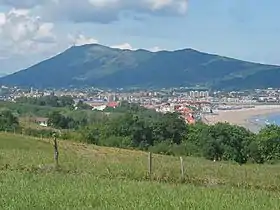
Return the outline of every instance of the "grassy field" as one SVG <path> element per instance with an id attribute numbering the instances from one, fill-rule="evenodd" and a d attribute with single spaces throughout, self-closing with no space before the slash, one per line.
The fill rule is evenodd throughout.
<path id="1" fill-rule="evenodd" d="M 180 176 L 180 162 L 178 158 L 157 155 L 153 155 L 153 175 L 151 181 L 147 175 L 147 154 L 142 152 L 100 147 L 64 141 L 59 141 L 60 154 L 59 159 L 61 167 L 55 171 L 53 163 L 53 150 L 49 140 L 42 140 L 18 135 L 0 134 L 0 209 L 128 209 L 265 209 L 280 209 L 280 203 L 279 199 L 280 193 L 280 165 L 249 165 L 241 166 L 231 163 L 216 163 L 196 158 L 184 158 L 185 172 L 184 181 Z"/>

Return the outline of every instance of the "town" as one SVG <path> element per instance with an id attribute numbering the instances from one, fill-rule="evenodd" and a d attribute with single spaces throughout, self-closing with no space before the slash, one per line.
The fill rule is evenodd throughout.
<path id="1" fill-rule="evenodd" d="M 76 104 L 80 101 L 92 107 L 92 110 L 103 111 L 108 107 L 115 108 L 120 105 L 122 101 L 126 101 L 130 103 L 136 103 L 148 109 L 152 109 L 162 113 L 173 112 L 178 112 L 185 120 L 189 124 L 194 123 L 199 120 L 208 121 L 203 117 L 206 115 L 215 115 L 217 110 L 232 110 L 248 108 L 253 108 L 257 105 L 275 105 L 280 103 L 280 89 L 275 89 L 271 88 L 265 89 L 259 89 L 244 91 L 213 91 L 203 88 L 175 88 L 152 90 L 126 90 L 122 89 L 112 90 L 103 90 L 98 88 L 70 89 L 44 89 L 42 90 L 33 88 L 27 89 L 16 87 L 10 87 L 2 86 L 0 89 L 0 100 L 14 102 L 19 98 L 24 97 L 38 98 L 38 97 L 55 95 L 59 97 L 64 96 L 69 96 L 73 98 Z"/>

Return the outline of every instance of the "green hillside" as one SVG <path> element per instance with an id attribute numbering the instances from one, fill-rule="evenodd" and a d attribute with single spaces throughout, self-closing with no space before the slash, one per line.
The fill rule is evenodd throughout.
<path id="1" fill-rule="evenodd" d="M 25 136 L 0 133 L 0 140 L 0 209 L 109 209 L 234 209 L 279 209 L 280 205 L 279 197 L 280 189 L 279 165 L 252 165 L 248 164 L 241 166 L 227 162 L 213 162 L 198 158 L 184 157 L 185 174 L 182 180 L 181 175 L 179 158 L 157 155 L 153 155 L 152 180 L 147 175 L 147 153 L 136 151 L 108 148 L 65 141 L 59 141 L 60 158 L 59 159 L 60 167 L 55 169 L 53 163 L 53 153 L 51 141 L 47 139 L 41 140 Z"/>
<path id="2" fill-rule="evenodd" d="M 280 87 L 277 79 L 280 73 L 280 67 L 276 66 L 253 63 L 205 53 L 190 49 L 186 49 L 174 51 L 169 51 L 151 52 L 144 50 L 135 50 L 137 51 L 115 49 L 100 45 L 95 44 L 87 45 L 69 48 L 64 52 L 52 58 L 37 64 L 29 68 L 4 77 L 0 79 L 0 84 L 26 86 L 31 86 L 40 88 L 51 87 L 64 87 L 73 86 L 77 87 L 86 86 L 90 86 L 114 88 L 136 87 L 149 88 L 191 86 L 198 85 L 222 89 L 238 89 L 249 88 L 272 87 Z"/>

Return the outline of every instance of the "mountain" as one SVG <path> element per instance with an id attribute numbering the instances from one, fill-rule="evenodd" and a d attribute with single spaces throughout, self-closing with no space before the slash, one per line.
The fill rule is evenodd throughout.
<path id="1" fill-rule="evenodd" d="M 6 76 L 8 74 L 2 73 L 0 71 L 0 78 Z"/>
<path id="2" fill-rule="evenodd" d="M 142 49 L 134 51 L 117 49 L 95 44 L 90 45 L 76 46 L 70 48 L 60 54 L 26 69 L 4 77 L 0 79 L 0 84 L 8 85 L 27 86 L 42 88 L 48 87 L 89 86 L 114 88 L 129 87 L 170 87 L 191 86 L 198 85 L 210 87 L 217 89 L 232 89 L 255 88 L 280 87 L 279 79 L 280 73 L 280 66 L 259 64 L 201 52 L 191 49 L 186 49 L 171 51 L 150 52 Z"/>

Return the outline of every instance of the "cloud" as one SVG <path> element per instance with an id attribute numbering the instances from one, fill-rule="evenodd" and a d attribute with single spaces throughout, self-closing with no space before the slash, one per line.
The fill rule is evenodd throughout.
<path id="1" fill-rule="evenodd" d="M 68 38 L 71 45 L 79 46 L 89 44 L 97 44 L 98 42 L 99 41 L 94 38 L 90 37 L 88 37 L 82 34 L 78 34 L 77 36 L 74 36 L 70 34 L 69 36 L 68 34 Z"/>
<path id="2" fill-rule="evenodd" d="M 97 39 L 89 36 L 84 35 L 80 33 L 81 34 L 75 35 L 77 36 L 70 34 L 69 33 L 68 38 L 70 45 L 72 45 L 79 46 L 89 44 L 99 44 L 103 45 Z M 130 43 L 124 42 L 124 43 L 112 45 L 108 47 L 113 48 L 125 50 L 134 50 L 132 51 L 139 49 L 132 46 Z M 166 49 L 156 46 L 153 47 L 145 49 L 152 52 L 156 52 L 165 50 Z M 111 0 L 113 1 L 115 0 Z"/>
<path id="3" fill-rule="evenodd" d="M 119 44 L 111 46 L 109 47 L 114 48 L 131 50 L 135 51 L 133 50 L 137 50 L 140 48 L 134 48 L 131 44 L 127 43 L 122 43 L 124 44 Z M 147 48 L 146 50 L 150 51 L 151 52 L 157 52 L 161 51 L 166 50 L 166 49 L 156 46 L 155 47 Z"/>
<path id="4" fill-rule="evenodd" d="M 42 22 L 39 17 L 35 17 L 30 14 L 29 10 L 25 9 L 13 9 L 6 13 L 0 13 L 0 37 L 1 41 L 0 46 L 0 52 L 2 57 L 4 53 L 5 58 L 9 53 L 10 55 L 17 54 L 36 53 L 41 49 L 44 50 L 48 44 L 53 44 L 56 42 L 56 38 L 52 31 L 54 26 L 53 23 Z"/>
<path id="5" fill-rule="evenodd" d="M 0 25 L 1 27 L 4 23 L 5 25 L 6 19 L 6 15 L 4 13 L 0 13 Z"/>
<path id="6" fill-rule="evenodd" d="M 116 20 L 120 19 L 122 14 L 127 11 L 133 12 L 138 15 L 144 14 L 153 15 L 168 15 L 172 16 L 183 15 L 185 14 L 187 10 L 188 0 L 119 0 L 80 0 L 78 1 L 70 0 L 5 0 L 0 0 L 0 3 L 18 8 L 33 8 L 45 18 L 49 20 L 63 20 L 75 22 L 92 22 L 109 23 Z"/>
<path id="7" fill-rule="evenodd" d="M 147 49 L 152 52 L 157 52 L 161 51 L 166 50 L 166 49 L 158 47 L 159 46 L 157 46 Z"/>
<path id="8" fill-rule="evenodd" d="M 18 9 L 21 8 L 21 9 L 24 8 L 31 8 L 39 5 L 43 5 L 49 1 L 54 1 L 52 0 L 0 0 L 0 4 L 8 6 L 11 6 Z"/>
<path id="9" fill-rule="evenodd" d="M 114 48 L 122 49 L 125 50 L 123 49 L 132 50 L 136 50 L 140 48 L 134 48 L 131 44 L 127 43 L 122 43 L 124 44 L 120 44 L 111 46 L 109 47 Z M 165 50 L 166 49 L 156 46 L 155 47 L 147 48 L 146 50 L 150 51 L 151 52 L 156 52 Z"/>
<path id="10" fill-rule="evenodd" d="M 120 44 L 111 46 L 109 47 L 113 48 L 124 49 L 122 50 L 126 49 L 131 50 L 136 50 L 128 43 L 122 43 L 124 44 Z"/>
<path id="11" fill-rule="evenodd" d="M 39 25 L 38 29 L 34 37 L 33 38 L 34 41 L 46 43 L 54 43 L 56 41 L 56 37 L 53 33 L 54 24 L 52 23 L 41 23 L 43 24 Z"/>
<path id="12" fill-rule="evenodd" d="M 85 45 L 88 44 L 101 44 L 98 40 L 92 37 L 84 35 L 85 34 L 81 34 L 75 35 L 70 34 L 69 33 L 68 38 L 70 45 L 79 46 Z M 110 46 L 108 47 L 120 49 L 125 49 L 134 50 L 134 48 L 128 43 L 121 43 L 123 44 L 118 44 Z M 110 0 L 113 1 L 115 0 Z"/>

